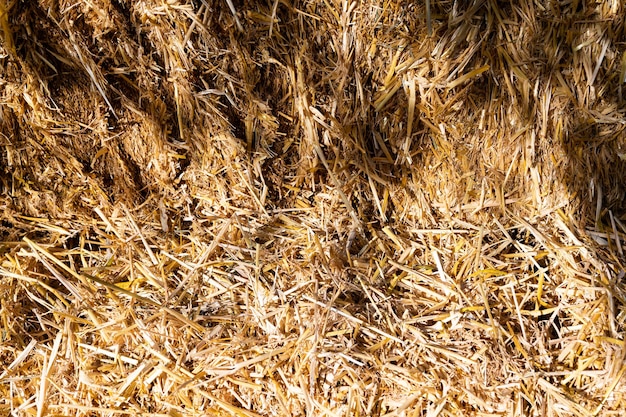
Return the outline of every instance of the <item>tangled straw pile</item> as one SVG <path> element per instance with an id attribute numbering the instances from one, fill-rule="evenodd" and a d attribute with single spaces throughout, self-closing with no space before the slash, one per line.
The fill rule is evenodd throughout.
<path id="1" fill-rule="evenodd" d="M 203 0 L 1 0 L 2 49 L 0 59 L 0 414 L 17 416 L 220 415 L 251 416 L 570 416 L 619 415 L 626 407 L 625 361 L 626 129 L 624 86 L 626 78 L 625 8 L 621 1 L 471 1 Z"/>

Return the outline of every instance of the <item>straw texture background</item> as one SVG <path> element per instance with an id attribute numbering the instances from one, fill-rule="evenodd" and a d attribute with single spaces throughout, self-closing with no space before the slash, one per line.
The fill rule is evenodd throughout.
<path id="1" fill-rule="evenodd" d="M 518 1 L 288 0 L 1 0 L 0 15 L 0 415 L 25 416 L 610 416 L 626 411 L 625 273 L 626 227 L 626 36 L 624 4 L 617 0 Z"/>

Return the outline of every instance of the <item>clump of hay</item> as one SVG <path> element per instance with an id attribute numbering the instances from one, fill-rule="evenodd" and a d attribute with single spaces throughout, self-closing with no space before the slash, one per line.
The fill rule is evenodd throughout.
<path id="1" fill-rule="evenodd" d="M 626 77 L 624 6 L 618 1 L 549 3 L 480 1 L 370 2 L 132 1 L 84 1 L 1 1 L 0 270 L 1 329 L 0 410 L 7 415 L 429 415 L 614 415 L 624 409 L 624 288 L 626 117 L 622 90 Z"/>

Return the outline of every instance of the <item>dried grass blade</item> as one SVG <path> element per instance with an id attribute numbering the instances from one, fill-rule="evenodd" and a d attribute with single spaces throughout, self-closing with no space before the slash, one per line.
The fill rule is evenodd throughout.
<path id="1" fill-rule="evenodd" d="M 0 380 L 3 380 L 9 372 L 18 367 L 28 356 L 32 350 L 37 344 L 37 339 L 31 339 L 29 343 L 11 363 L 0 376 Z"/>
<path id="2" fill-rule="evenodd" d="M 405 157 L 409 164 L 412 164 L 412 160 L 410 154 L 410 150 L 412 139 L 412 131 L 414 120 L 415 115 L 416 97 L 416 90 L 415 79 L 413 78 L 408 82 L 409 94 L 408 107 L 407 132 L 407 136 L 404 143 L 403 149 Z"/>
<path id="3" fill-rule="evenodd" d="M 226 0 L 226 2 L 235 20 L 236 25 L 239 32 L 243 32 L 245 30 L 244 29 L 238 17 L 236 9 L 232 1 L 233 0 Z"/>
<path id="4" fill-rule="evenodd" d="M 151 248 L 143 234 L 141 230 L 138 226 L 128 208 L 123 204 L 123 209 L 127 218 L 135 232 L 140 238 L 145 249 L 148 254 L 153 265 L 158 265 L 159 263 Z"/>
<path id="5" fill-rule="evenodd" d="M 37 417 L 42 417 L 46 411 L 47 407 L 46 399 L 48 386 L 48 378 L 53 367 L 56 362 L 56 358 L 58 354 L 61 342 L 63 338 L 63 332 L 59 332 L 56 336 L 53 344 L 51 352 L 49 357 L 44 357 L 44 364 L 43 364 L 38 396 L 37 401 Z"/>
<path id="6" fill-rule="evenodd" d="M 449 83 L 446 87 L 448 89 L 452 89 L 459 85 L 460 85 L 490 69 L 490 65 L 485 65 L 481 67 L 473 70 L 459 77 L 455 80 Z"/>
<path id="7" fill-rule="evenodd" d="M 426 14 L 427 28 L 427 32 L 428 36 L 432 36 L 432 29 L 431 10 L 431 5 L 430 0 L 426 0 Z"/>
<path id="8" fill-rule="evenodd" d="M 0 1 L 0 27 L 2 28 L 4 40 L 4 46 L 11 54 L 15 54 L 15 47 L 13 39 L 13 34 L 11 26 L 9 20 L 9 10 L 15 3 L 14 1 L 10 3 L 10 5 L 8 1 Z"/>

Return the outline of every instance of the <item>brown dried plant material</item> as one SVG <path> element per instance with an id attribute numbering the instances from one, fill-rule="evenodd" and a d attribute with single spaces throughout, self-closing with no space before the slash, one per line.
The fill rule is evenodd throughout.
<path id="1" fill-rule="evenodd" d="M 99 0 L 83 1 L 0 1 L 0 415 L 150 415 L 541 416 L 618 416 L 625 408 L 624 358 L 626 133 L 624 127 L 624 5 L 618 1 L 535 2 L 459 1 L 394 2 L 284 1 Z"/>

